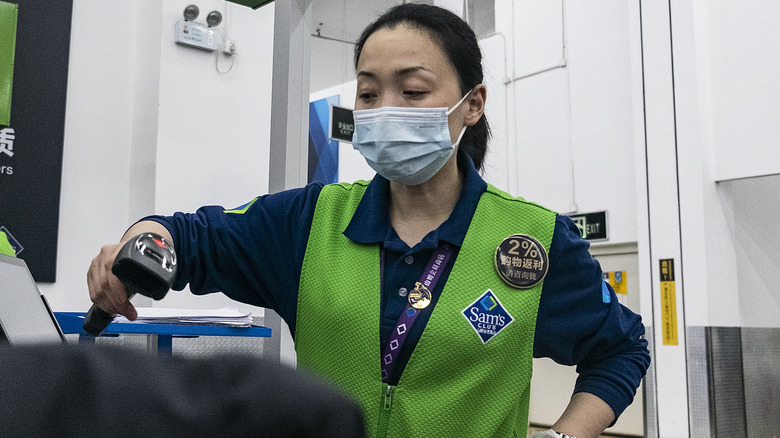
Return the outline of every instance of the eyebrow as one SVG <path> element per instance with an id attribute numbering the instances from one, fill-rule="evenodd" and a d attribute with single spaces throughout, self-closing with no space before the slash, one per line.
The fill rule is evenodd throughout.
<path id="1" fill-rule="evenodd" d="M 411 66 L 413 67 L 408 67 L 397 70 L 394 73 L 401 76 L 410 74 L 419 71 L 423 71 L 433 73 L 430 69 L 422 66 Z M 363 76 L 371 78 L 375 78 L 376 74 L 372 72 L 362 70 L 357 72 L 356 76 L 359 77 Z"/>

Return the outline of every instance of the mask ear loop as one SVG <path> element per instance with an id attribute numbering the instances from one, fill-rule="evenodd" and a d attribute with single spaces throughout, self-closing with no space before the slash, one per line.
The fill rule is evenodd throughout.
<path id="1" fill-rule="evenodd" d="M 467 92 L 461 99 L 457 104 L 444 113 L 448 116 L 458 107 L 462 104 L 471 93 L 473 89 Z M 467 126 L 463 126 L 457 139 L 453 144 L 453 149 L 458 146 L 462 138 L 465 133 Z"/>
<path id="2" fill-rule="evenodd" d="M 461 130 L 459 135 L 455 143 L 453 143 L 453 149 L 458 147 L 462 138 L 465 133 L 467 126 L 463 126 L 462 130 Z"/>
<path id="3" fill-rule="evenodd" d="M 448 116 L 456 109 L 460 106 L 463 101 L 470 95 L 473 90 L 474 89 L 470 90 L 461 98 L 459 102 L 450 109 L 444 113 Z"/>

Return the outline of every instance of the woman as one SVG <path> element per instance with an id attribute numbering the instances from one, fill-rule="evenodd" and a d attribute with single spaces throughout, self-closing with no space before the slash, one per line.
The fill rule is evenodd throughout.
<path id="1" fill-rule="evenodd" d="M 274 309 L 287 321 L 295 339 L 299 366 L 315 371 L 345 389 L 362 404 L 369 433 L 378 436 L 520 436 L 526 433 L 532 357 L 550 357 L 562 364 L 577 364 L 580 375 L 569 406 L 550 432 L 554 436 L 596 436 L 613 421 L 631 401 L 649 361 L 641 318 L 619 305 L 611 289 L 605 295 L 600 269 L 570 220 L 544 208 L 510 196 L 485 183 L 476 170 L 482 168 L 489 132 L 484 110 L 487 91 L 482 83 L 481 54 L 473 31 L 456 15 L 431 5 L 405 4 L 391 9 L 365 30 L 356 46 L 357 91 L 353 145 L 379 174 L 370 182 L 322 186 L 318 184 L 258 198 L 234 210 L 203 206 L 197 213 L 147 218 L 130 228 L 122 240 L 150 230 L 172 240 L 179 256 L 179 276 L 173 289 L 189 288 L 198 295 L 219 290 L 237 300 Z M 105 247 L 92 263 L 88 279 L 91 297 L 100 308 L 135 318 L 136 312 L 109 268 L 121 244 Z"/>

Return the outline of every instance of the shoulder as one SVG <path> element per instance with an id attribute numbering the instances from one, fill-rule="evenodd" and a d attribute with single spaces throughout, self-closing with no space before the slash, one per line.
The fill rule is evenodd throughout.
<path id="1" fill-rule="evenodd" d="M 506 192 L 489 183 L 485 189 L 485 196 L 489 196 L 498 199 L 510 202 L 514 202 L 529 205 L 554 213 L 554 211 L 542 205 L 527 200 L 521 196 L 516 196 Z"/>
<path id="2" fill-rule="evenodd" d="M 556 214 L 555 227 L 551 249 L 551 253 L 555 252 L 562 256 L 571 253 L 579 254 L 586 253 L 588 259 L 591 258 L 589 252 L 590 243 L 586 240 L 582 238 L 581 232 L 571 219 L 567 215 Z"/>
<path id="3" fill-rule="evenodd" d="M 517 229 L 517 233 L 532 235 L 540 241 L 545 249 L 549 248 L 555 230 L 557 213 L 545 207 L 520 197 L 516 197 L 489 185 L 480 200 L 477 214 L 481 217 L 489 218 L 494 223 L 506 223 Z"/>
<path id="4" fill-rule="evenodd" d="M 323 195 L 326 194 L 330 195 L 337 194 L 335 195 L 353 192 L 358 192 L 363 193 L 371 181 L 359 180 L 351 183 L 345 182 L 323 185 L 321 189 Z"/>
<path id="5" fill-rule="evenodd" d="M 510 204 L 515 204 L 527 206 L 540 211 L 552 214 L 556 214 L 556 212 L 539 204 L 527 200 L 522 197 L 512 195 L 490 184 L 488 184 L 483 196 L 500 201 L 505 201 Z"/>
<path id="6" fill-rule="evenodd" d="M 601 296 L 601 272 L 599 264 L 590 253 L 590 243 L 581 236 L 579 230 L 569 217 L 564 215 L 557 215 L 555 222 L 555 227 L 549 252 L 550 267 L 543 292 L 543 296 L 552 294 L 557 295 L 561 294 L 569 296 L 576 290 L 587 295 L 594 294 Z"/>
<path id="7" fill-rule="evenodd" d="M 260 201 L 258 207 L 263 206 L 270 206 L 274 208 L 279 208 L 285 206 L 294 207 L 300 205 L 304 205 L 308 203 L 316 202 L 322 191 L 324 185 L 319 182 L 314 182 L 302 187 L 285 190 L 278 192 L 261 196 L 257 199 Z"/>
<path id="8" fill-rule="evenodd" d="M 347 205 L 359 203 L 369 186 L 369 181 L 360 180 L 352 183 L 337 183 L 324 185 L 319 194 L 318 205 Z"/>

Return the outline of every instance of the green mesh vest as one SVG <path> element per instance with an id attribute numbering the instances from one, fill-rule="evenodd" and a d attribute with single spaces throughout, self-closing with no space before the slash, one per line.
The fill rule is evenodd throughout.
<path id="1" fill-rule="evenodd" d="M 313 371 L 340 386 L 357 399 L 363 408 L 369 437 L 509 437 L 526 435 L 534 333 L 542 282 L 531 289 L 521 290 L 510 287 L 501 280 L 494 265 L 495 249 L 506 237 L 518 233 L 534 236 L 548 252 L 555 224 L 555 213 L 521 199 L 511 197 L 492 186 L 482 195 L 466 236 L 441 296 L 397 386 L 388 386 L 381 381 L 379 328 L 380 310 L 379 246 L 354 243 L 342 234 L 349 223 L 368 183 L 363 181 L 353 184 L 326 185 L 319 196 L 302 269 L 298 302 L 295 341 L 299 367 Z M 484 344 L 463 312 L 489 289 L 514 320 Z"/>

